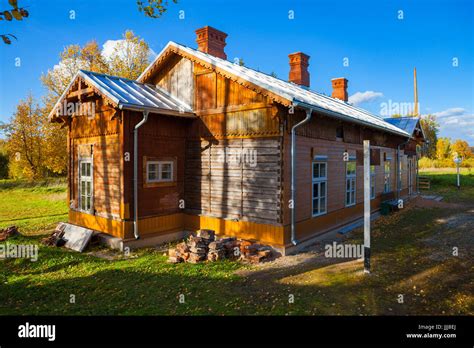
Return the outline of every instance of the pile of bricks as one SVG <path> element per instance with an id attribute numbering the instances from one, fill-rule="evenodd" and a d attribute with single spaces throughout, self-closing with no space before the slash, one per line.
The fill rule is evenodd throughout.
<path id="1" fill-rule="evenodd" d="M 225 259 L 239 259 L 253 263 L 257 263 L 269 260 L 272 256 L 272 251 L 271 247 L 255 243 L 245 240 L 238 240 L 233 237 L 230 238 L 216 239 L 214 231 L 210 230 L 200 230 L 196 235 L 192 235 L 185 241 L 177 244 L 175 248 L 170 248 L 168 254 L 169 258 L 167 262 L 174 263 L 186 262 L 195 263 L 206 261 L 212 262 Z"/>

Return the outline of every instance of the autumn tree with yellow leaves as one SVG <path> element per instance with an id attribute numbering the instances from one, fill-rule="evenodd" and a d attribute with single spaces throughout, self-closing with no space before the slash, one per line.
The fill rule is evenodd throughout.
<path id="1" fill-rule="evenodd" d="M 98 43 L 94 40 L 87 43 L 83 46 L 77 45 L 66 46 L 60 54 L 60 62 L 46 73 L 41 76 L 41 80 L 47 92 L 42 101 L 42 106 L 38 105 L 31 94 L 19 103 L 16 111 L 9 124 L 4 127 L 7 138 L 7 147 L 10 159 L 10 176 L 34 179 L 54 174 L 65 174 L 67 169 L 67 132 L 65 128 L 61 128 L 61 124 L 49 122 L 48 116 L 59 98 L 80 69 L 132 79 L 136 79 L 149 64 L 150 50 L 148 44 L 128 29 L 123 35 L 123 39 L 116 44 L 110 57 L 104 57 Z"/>

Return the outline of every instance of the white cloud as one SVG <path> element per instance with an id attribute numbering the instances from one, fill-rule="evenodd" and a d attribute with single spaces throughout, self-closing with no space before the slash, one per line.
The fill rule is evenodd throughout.
<path id="1" fill-rule="evenodd" d="M 115 49 L 118 44 L 125 41 L 124 39 L 120 39 L 118 40 L 108 40 L 103 44 L 102 49 L 102 55 L 106 60 L 110 60 L 115 53 L 116 55 Z M 157 55 L 150 47 L 149 50 L 149 58 L 151 62 Z M 119 54 L 121 54 L 120 51 Z"/>
<path id="2" fill-rule="evenodd" d="M 350 96 L 348 102 L 354 105 L 358 105 L 366 102 L 370 102 L 382 97 L 383 97 L 383 93 L 379 92 L 370 91 L 367 91 L 363 92 L 357 92 L 351 96 Z"/>
<path id="3" fill-rule="evenodd" d="M 459 107 L 455 107 L 444 110 L 432 114 L 435 115 L 440 126 L 439 128 L 440 130 L 439 136 L 444 137 L 449 137 L 452 139 L 460 139 L 468 141 L 469 144 L 473 145 L 474 135 L 474 114 L 470 113 L 466 113 L 466 109 Z"/>
<path id="4" fill-rule="evenodd" d="M 444 110 L 440 112 L 437 112 L 432 115 L 434 115 L 438 118 L 448 117 L 457 116 L 463 115 L 465 113 L 465 109 L 464 108 L 456 107 L 455 108 L 451 108 Z"/>

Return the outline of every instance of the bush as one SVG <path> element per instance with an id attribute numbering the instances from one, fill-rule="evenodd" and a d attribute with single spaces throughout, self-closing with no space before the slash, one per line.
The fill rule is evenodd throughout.
<path id="1" fill-rule="evenodd" d="M 470 159 L 466 159 L 461 163 L 461 167 L 470 168 L 474 168 L 474 158 L 468 158 Z"/>
<path id="2" fill-rule="evenodd" d="M 433 168 L 434 168 L 434 160 L 431 159 L 427 157 L 423 157 L 418 161 L 418 165 L 420 169 Z"/>
<path id="3" fill-rule="evenodd" d="M 446 168 L 455 167 L 455 165 L 452 159 L 437 159 L 439 160 L 435 160 L 434 163 L 435 168 Z"/>

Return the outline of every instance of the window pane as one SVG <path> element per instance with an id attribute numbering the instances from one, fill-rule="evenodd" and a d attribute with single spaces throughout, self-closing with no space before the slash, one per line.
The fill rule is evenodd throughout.
<path id="1" fill-rule="evenodd" d="M 321 197 L 326 196 L 326 182 L 321 182 L 320 185 L 321 185 L 320 188 L 320 192 L 321 190 L 320 195 L 323 196 Z"/>
<path id="2" fill-rule="evenodd" d="M 356 163 L 353 161 L 349 161 L 351 162 L 347 162 L 346 169 L 346 175 L 351 175 L 355 174 L 356 168 Z"/>
<path id="3" fill-rule="evenodd" d="M 85 163 L 81 163 L 81 171 L 80 169 L 81 176 L 85 176 Z"/>
<path id="4" fill-rule="evenodd" d="M 86 210 L 90 210 L 91 206 L 91 199 L 90 197 L 86 197 Z"/>
<path id="5" fill-rule="evenodd" d="M 326 163 L 321 163 L 320 166 L 320 173 L 321 177 L 326 177 Z"/>
<path id="6" fill-rule="evenodd" d="M 376 166 L 372 165 L 370 167 L 370 172 L 371 174 L 375 174 L 375 167 Z"/>
<path id="7" fill-rule="evenodd" d="M 91 182 L 87 181 L 86 184 L 86 195 L 90 195 L 89 196 L 91 195 Z"/>
<path id="8" fill-rule="evenodd" d="M 89 178 L 91 175 L 91 165 L 90 163 L 86 163 L 86 174 Z"/>
<path id="9" fill-rule="evenodd" d="M 326 198 L 321 198 L 320 201 L 320 213 L 322 213 L 326 211 L 325 204 L 326 206 Z"/>
<path id="10" fill-rule="evenodd" d="M 313 163 L 313 178 L 319 178 L 319 164 L 317 163 Z"/>
<path id="11" fill-rule="evenodd" d="M 164 180 L 171 180 L 171 174 L 172 168 L 170 163 L 163 163 L 161 166 L 161 179 Z"/>
<path id="12" fill-rule="evenodd" d="M 314 183 L 313 186 L 313 198 L 318 197 L 319 197 L 319 187 L 318 183 Z"/>
<path id="13" fill-rule="evenodd" d="M 318 212 L 318 199 L 313 199 L 313 214 L 317 214 Z"/>

